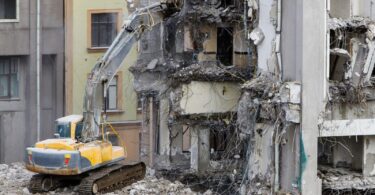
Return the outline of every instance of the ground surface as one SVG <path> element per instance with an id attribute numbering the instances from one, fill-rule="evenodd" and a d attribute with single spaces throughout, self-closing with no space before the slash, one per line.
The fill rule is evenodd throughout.
<path id="1" fill-rule="evenodd" d="M 177 195 L 194 195 L 199 193 L 194 192 L 189 188 L 185 186 L 179 182 L 171 182 L 167 180 L 163 179 L 157 179 L 149 174 L 145 179 L 131 185 L 115 192 L 109 193 L 105 195 L 113 195 L 117 194 L 126 195 L 160 194 Z M 33 174 L 25 169 L 22 163 L 14 163 L 9 165 L 0 164 L 0 195 L 17 195 L 30 194 L 27 189 L 27 185 L 29 180 Z M 58 189 L 55 191 L 44 194 L 48 195 L 55 194 L 64 195 L 73 194 L 77 194 L 74 187 Z M 208 195 L 212 194 L 209 190 L 203 194 Z"/>

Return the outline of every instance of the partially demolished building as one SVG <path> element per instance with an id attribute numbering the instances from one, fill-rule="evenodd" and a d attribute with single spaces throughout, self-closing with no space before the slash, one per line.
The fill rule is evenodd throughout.
<path id="1" fill-rule="evenodd" d="M 375 58 L 375 23 L 371 22 L 373 3 L 369 0 L 293 1 L 270 0 L 185 0 L 176 2 L 184 5 L 181 10 L 158 25 L 153 25 L 154 21 L 164 19 L 157 15 L 146 26 L 151 27 L 140 40 L 138 45 L 139 55 L 137 62 L 131 69 L 135 79 L 134 86 L 142 100 L 143 123 L 140 142 L 141 160 L 146 162 L 164 176 L 180 180 L 194 188 L 208 187 L 225 194 L 239 193 L 244 194 L 267 194 L 279 192 L 298 194 L 315 194 L 345 191 L 367 192 L 375 187 L 371 177 L 374 173 L 375 124 L 373 82 Z M 156 1 L 128 0 L 128 9 L 133 10 Z"/>

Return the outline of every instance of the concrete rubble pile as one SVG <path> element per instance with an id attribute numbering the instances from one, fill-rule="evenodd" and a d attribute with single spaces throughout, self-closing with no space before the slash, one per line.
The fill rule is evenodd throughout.
<path id="1" fill-rule="evenodd" d="M 347 168 L 334 168 L 327 166 L 320 166 L 318 174 L 322 180 L 322 186 L 323 190 L 335 190 L 338 192 L 343 192 L 366 191 L 366 189 L 375 189 L 375 178 L 371 177 L 365 177 L 359 172 L 351 170 Z"/>
<path id="2" fill-rule="evenodd" d="M 189 195 L 197 195 L 201 194 L 205 195 L 209 195 L 213 194 L 210 190 L 200 193 L 192 191 L 190 188 L 177 181 L 173 182 L 162 178 L 158 179 L 150 174 L 150 170 L 148 170 L 148 173 L 144 180 L 139 181 L 129 186 L 111 193 L 107 193 L 107 195 L 135 195 L 152 194 Z M 27 171 L 22 163 L 13 163 L 9 165 L 5 164 L 0 164 L 0 195 L 7 195 L 11 194 L 18 195 L 23 195 L 30 194 L 27 188 L 28 183 L 30 179 L 34 173 Z M 44 194 L 49 195 L 58 194 L 61 195 L 66 195 L 77 194 L 75 191 L 78 189 L 74 186 L 69 187 L 60 188 L 50 192 Z"/>

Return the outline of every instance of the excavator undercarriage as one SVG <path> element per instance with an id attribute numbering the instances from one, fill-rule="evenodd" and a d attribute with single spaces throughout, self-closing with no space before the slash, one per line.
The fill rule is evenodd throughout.
<path id="1" fill-rule="evenodd" d="M 29 184 L 28 188 L 31 193 L 42 193 L 54 190 L 58 188 L 73 185 L 78 185 L 78 193 L 84 195 L 90 195 L 100 193 L 105 193 L 120 189 L 144 178 L 146 171 L 146 165 L 142 162 L 131 163 L 127 163 L 121 162 L 96 169 L 92 171 L 80 175 L 72 176 L 62 176 L 41 174 L 37 174 L 32 177 Z"/>

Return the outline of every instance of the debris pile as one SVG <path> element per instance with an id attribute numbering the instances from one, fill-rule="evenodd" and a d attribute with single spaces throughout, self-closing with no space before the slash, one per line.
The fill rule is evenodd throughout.
<path id="1" fill-rule="evenodd" d="M 252 70 L 251 72 L 250 68 L 240 68 L 232 66 L 228 67 L 223 66 L 214 62 L 204 62 L 200 63 L 197 63 L 181 69 L 181 70 L 173 74 L 173 79 L 177 81 L 184 82 L 189 82 L 193 80 L 196 81 L 224 81 L 243 82 L 250 79 Z"/>
<path id="2" fill-rule="evenodd" d="M 106 194 L 108 195 L 123 194 L 137 195 L 150 194 L 173 194 L 177 195 L 179 194 L 190 195 L 194 195 L 198 193 L 192 191 L 190 188 L 186 188 L 183 184 L 177 181 L 173 182 L 170 181 L 165 179 L 158 179 L 155 177 L 147 177 L 147 178 L 122 189 L 111 193 Z M 209 195 L 210 193 L 208 192 L 204 195 Z"/>
<path id="3" fill-rule="evenodd" d="M 346 168 L 334 168 L 326 166 L 319 166 L 319 171 L 318 175 L 322 180 L 322 187 L 323 191 L 329 192 L 334 191 L 339 192 L 343 192 L 366 191 L 375 189 L 375 177 L 364 177 L 362 173 L 353 171 Z"/>
<path id="4" fill-rule="evenodd" d="M 327 24 L 329 30 L 346 29 L 354 28 L 358 28 L 367 29 L 367 27 L 371 22 L 372 21 L 368 18 L 360 17 L 353 17 L 351 18 L 346 19 L 338 18 L 329 18 Z"/>
<path id="5" fill-rule="evenodd" d="M 117 194 L 122 195 L 132 195 L 155 194 L 164 194 L 177 195 L 181 194 L 188 195 L 195 195 L 200 194 L 209 195 L 213 193 L 209 190 L 203 193 L 198 193 L 193 191 L 178 181 L 171 182 L 171 181 L 161 178 L 159 179 L 155 177 L 148 174 L 145 179 L 131 185 L 115 192 L 107 193 L 107 195 L 113 195 Z M 31 194 L 27 188 L 28 183 L 30 179 L 34 173 L 30 172 L 23 167 L 25 166 L 21 163 L 13 163 L 9 165 L 5 164 L 0 164 L 0 195 L 17 194 Z M 76 194 L 77 188 L 75 185 L 70 187 L 60 188 L 54 191 L 49 192 L 44 194 L 49 195 L 56 194 L 63 195 L 67 195 Z"/>
<path id="6" fill-rule="evenodd" d="M 33 174 L 25 169 L 24 168 L 22 163 L 14 163 L 9 165 L 5 164 L 0 164 L 0 195 L 15 194 L 27 194 L 28 192 L 27 187 L 26 189 L 29 180 Z"/>
<path id="7" fill-rule="evenodd" d="M 242 20 L 241 19 L 243 13 L 239 12 L 237 7 L 235 5 L 236 3 L 240 5 L 241 5 L 240 2 L 224 3 L 221 1 L 203 1 L 191 0 L 189 1 L 191 8 L 185 15 L 188 20 L 194 21 L 196 20 L 201 21 L 205 21 L 209 23 L 222 23 L 228 21 Z"/>

